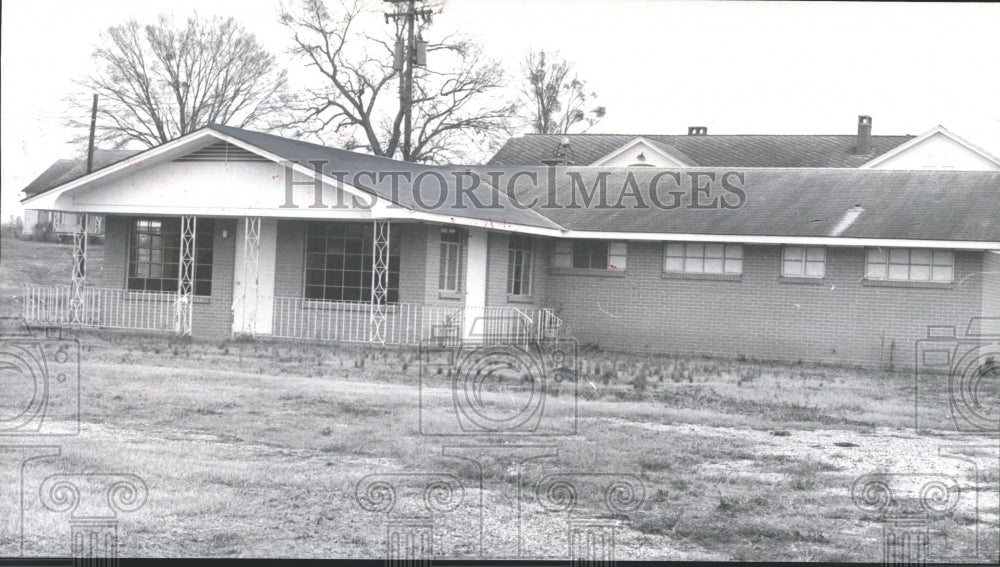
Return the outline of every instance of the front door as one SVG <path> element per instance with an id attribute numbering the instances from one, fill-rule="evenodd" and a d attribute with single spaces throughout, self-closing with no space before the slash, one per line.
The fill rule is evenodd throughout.
<path id="1" fill-rule="evenodd" d="M 237 223 L 234 273 L 233 306 L 233 332 L 240 334 L 268 335 L 272 333 L 273 318 L 277 225 L 277 219 L 259 218 L 242 218 Z"/>

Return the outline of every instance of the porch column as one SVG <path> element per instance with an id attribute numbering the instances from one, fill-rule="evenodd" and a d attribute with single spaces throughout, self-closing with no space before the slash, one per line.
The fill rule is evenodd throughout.
<path id="1" fill-rule="evenodd" d="M 88 216 L 85 212 L 77 215 L 79 224 L 73 234 L 72 266 L 71 283 L 70 318 L 71 324 L 81 324 L 85 322 L 84 295 L 86 276 L 87 232 Z"/>
<path id="2" fill-rule="evenodd" d="M 193 294 L 196 226 L 196 217 L 191 215 L 183 215 L 181 219 L 180 258 L 178 280 L 178 295 L 176 303 L 175 330 L 181 336 L 190 336 L 192 331 Z"/>
<path id="3" fill-rule="evenodd" d="M 256 337 L 256 323 L 257 305 L 259 297 L 259 273 L 260 261 L 259 254 L 261 217 L 246 217 L 244 227 L 244 242 L 242 258 L 243 262 L 243 272 L 242 279 L 243 283 L 241 300 L 242 306 L 242 331 Z"/>
<path id="4" fill-rule="evenodd" d="M 370 321 L 369 330 L 369 343 L 385 344 L 386 338 L 386 325 L 390 243 L 390 220 L 374 220 L 373 225 L 373 258 L 372 269 Z"/>
<path id="5" fill-rule="evenodd" d="M 485 316 L 487 271 L 487 242 L 488 234 L 486 229 L 472 228 L 468 230 L 468 238 L 466 250 L 465 274 L 465 309 L 463 338 L 467 340 L 478 334 L 480 338 L 485 331 L 485 322 L 480 320 Z"/>

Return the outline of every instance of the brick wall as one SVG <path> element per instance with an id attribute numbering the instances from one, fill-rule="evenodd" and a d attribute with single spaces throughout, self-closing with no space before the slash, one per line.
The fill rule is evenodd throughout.
<path id="1" fill-rule="evenodd" d="M 213 282 L 211 296 L 207 298 L 199 297 L 195 299 L 192 323 L 192 335 L 197 338 L 218 339 L 230 337 L 232 328 L 233 275 L 235 255 L 236 227 L 236 219 L 218 218 L 215 221 L 213 251 Z M 127 253 L 130 217 L 111 215 L 106 218 L 103 270 L 97 284 L 105 288 L 122 289 L 126 286 Z M 227 238 L 222 238 L 222 230 L 227 231 Z M 133 298 L 128 301 L 139 301 Z"/>
<path id="2" fill-rule="evenodd" d="M 984 253 L 983 260 L 983 272 L 984 278 L 983 282 L 982 309 L 982 317 L 1000 317 L 1000 251 Z M 1000 329 L 995 329 L 994 332 L 1000 332 Z"/>
<path id="3" fill-rule="evenodd" d="M 400 243 L 400 261 L 399 302 L 404 303 L 423 303 L 426 297 L 428 287 L 426 252 L 426 225 L 418 224 L 392 224 L 389 238 Z M 433 288 L 436 292 L 436 279 Z M 437 273 L 436 267 L 434 271 L 435 277 Z"/>
<path id="4" fill-rule="evenodd" d="M 104 257 L 100 285 L 105 288 L 118 289 L 124 289 L 126 282 L 127 252 L 130 217 L 113 215 L 109 215 L 106 219 L 105 230 Z"/>
<path id="5" fill-rule="evenodd" d="M 792 283 L 780 277 L 780 246 L 744 246 L 744 271 L 739 281 L 664 278 L 662 274 L 662 243 L 629 242 L 625 277 L 549 273 L 544 305 L 556 308 L 569 333 L 584 342 L 594 342 L 607 348 L 686 354 L 699 354 L 871 365 L 886 364 L 891 356 L 896 367 L 912 367 L 915 340 L 926 336 L 926 325 L 951 324 L 965 326 L 971 317 L 981 313 L 982 279 L 964 277 L 982 270 L 982 253 L 955 251 L 955 284 L 939 288 L 863 285 L 862 280 L 865 252 L 862 248 L 827 248 L 826 278 L 818 282 Z"/>
<path id="6" fill-rule="evenodd" d="M 301 297 L 304 292 L 304 272 L 306 221 L 290 220 L 278 220 L 277 225 L 276 256 L 275 281 L 274 296 L 279 297 Z"/>
<path id="7" fill-rule="evenodd" d="M 211 297 L 207 300 L 196 297 L 193 311 L 192 328 L 192 336 L 199 338 L 214 339 L 222 339 L 230 337 L 232 332 L 233 318 L 232 308 L 233 296 L 236 231 L 237 224 L 236 219 L 226 218 L 216 218 L 215 223 L 214 236 Z M 227 237 L 223 238 L 222 233 L 225 229 Z"/>
<path id="8" fill-rule="evenodd" d="M 556 309 L 571 336 L 609 348 L 684 354 L 700 354 L 871 365 L 885 364 L 891 359 L 898 368 L 912 366 L 914 341 L 925 336 L 927 325 L 953 325 L 964 329 L 971 316 L 1000 316 L 1000 254 L 955 252 L 955 284 L 942 287 L 877 286 L 863 283 L 864 248 L 828 248 L 825 279 L 793 282 L 780 277 L 780 246 L 744 246 L 744 272 L 738 281 L 662 277 L 662 244 L 629 242 L 627 268 L 622 277 L 570 274 L 549 269 L 553 240 L 537 239 L 533 304 Z M 401 245 L 400 301 L 406 303 L 462 305 L 462 297 L 442 297 L 438 290 L 440 225 L 419 223 L 393 224 L 391 237 Z M 212 297 L 195 305 L 194 334 L 200 338 L 222 338 L 230 335 L 236 220 L 216 219 Z M 300 297 L 303 292 L 305 221 L 278 221 L 275 296 Z M 104 267 L 98 280 L 103 287 L 122 288 L 125 283 L 128 217 L 107 217 Z M 494 232 L 488 236 L 487 304 L 510 305 L 506 292 L 508 233 Z M 221 231 L 228 230 L 228 239 L 221 239 Z"/>

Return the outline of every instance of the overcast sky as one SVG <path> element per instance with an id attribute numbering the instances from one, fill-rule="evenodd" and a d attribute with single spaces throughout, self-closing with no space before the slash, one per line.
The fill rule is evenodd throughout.
<path id="1" fill-rule="evenodd" d="M 706 125 L 713 134 L 854 134 L 858 114 L 873 115 L 873 134 L 919 134 L 939 124 L 1000 156 L 1000 4 L 919 4 L 674 2 L 651 0 L 447 0 L 444 14 L 435 23 L 436 31 L 460 30 L 479 39 L 489 54 L 506 62 L 513 73 L 528 47 L 555 49 L 574 62 L 580 74 L 599 95 L 609 114 L 592 132 L 684 134 L 688 125 Z M 101 31 L 132 16 L 146 22 L 163 12 L 182 20 L 196 9 L 202 15 L 233 15 L 275 53 L 286 54 L 289 44 L 286 30 L 277 23 L 279 0 L 247 1 L 176 0 L 146 3 L 99 0 L 4 0 L 2 4 L 2 84 L 0 98 L 2 165 L 1 218 L 22 214 L 17 193 L 55 159 L 72 156 L 75 150 L 66 143 L 72 135 L 62 127 L 68 95 L 87 101 L 91 95 L 71 82 L 91 70 L 91 55 Z"/>

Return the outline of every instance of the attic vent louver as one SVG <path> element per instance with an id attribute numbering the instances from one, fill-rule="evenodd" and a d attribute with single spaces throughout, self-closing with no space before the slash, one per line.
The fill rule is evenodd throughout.
<path id="1" fill-rule="evenodd" d="M 688 129 L 688 136 L 703 136 L 707 135 L 707 127 L 703 126 L 690 126 Z"/>
<path id="2" fill-rule="evenodd" d="M 176 159 L 175 161 L 182 162 L 265 162 L 270 161 L 265 158 L 227 142 L 220 141 Z"/>

